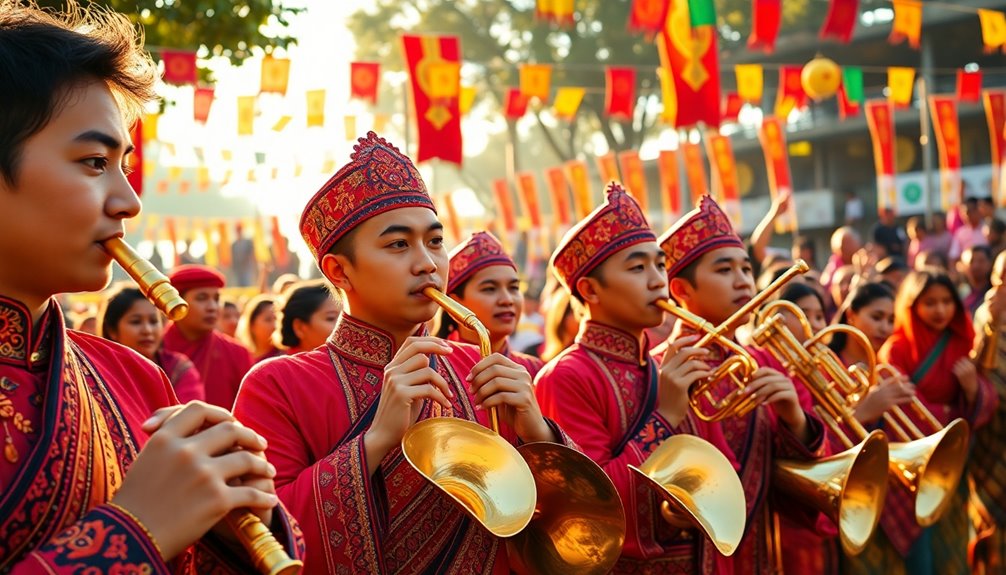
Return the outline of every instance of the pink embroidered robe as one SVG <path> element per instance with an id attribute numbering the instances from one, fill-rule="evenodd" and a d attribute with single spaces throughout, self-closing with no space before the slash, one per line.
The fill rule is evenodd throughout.
<path id="1" fill-rule="evenodd" d="M 242 379 L 254 363 L 250 352 L 236 340 L 215 330 L 208 335 L 196 341 L 187 340 L 175 325 L 171 323 L 165 331 L 163 341 L 164 349 L 184 354 L 194 363 L 202 379 L 207 403 L 231 409 Z"/>

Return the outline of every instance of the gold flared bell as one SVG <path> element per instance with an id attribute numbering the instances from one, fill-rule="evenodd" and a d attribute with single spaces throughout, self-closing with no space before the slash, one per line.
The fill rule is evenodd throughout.
<path id="1" fill-rule="evenodd" d="M 825 514 L 837 525 L 843 550 L 852 557 L 862 551 L 877 527 L 887 491 L 888 457 L 888 444 L 885 434 L 875 430 L 857 445 L 842 453 L 813 461 L 778 461 L 772 474 L 775 488 L 780 494 L 793 495 Z"/>
<path id="2" fill-rule="evenodd" d="M 476 423 L 461 419 L 441 417 L 423 420 L 408 429 L 402 441 L 402 451 L 408 462 L 419 472 L 457 502 L 489 531 L 498 537 L 511 537 L 525 528 L 535 512 L 536 502 L 535 480 L 527 464 L 518 451 L 497 433 Z"/>
<path id="3" fill-rule="evenodd" d="M 675 435 L 664 440 L 640 467 L 628 467 L 651 485 L 664 500 L 662 508 L 665 518 L 677 525 L 677 518 L 683 518 L 685 523 L 701 529 L 723 555 L 730 556 L 735 552 L 744 534 L 746 518 L 746 506 L 743 487 L 734 467 L 718 449 L 707 441 L 691 435 Z"/>
<path id="4" fill-rule="evenodd" d="M 928 527 L 939 519 L 958 487 L 963 472 L 968 445 L 969 427 L 965 420 L 956 419 L 943 429 L 924 438 L 908 442 L 892 443 L 890 447 L 890 471 L 913 493 L 916 519 L 920 526 Z"/>
<path id="5" fill-rule="evenodd" d="M 598 465 L 582 454 L 562 445 L 544 442 L 534 442 L 517 447 L 533 473 L 537 490 L 537 509 L 529 527 L 507 541 L 512 570 L 520 574 L 538 573 L 559 575 L 570 574 L 602 575 L 609 572 L 620 556 L 625 536 L 625 517 L 621 501 L 611 481 Z"/>

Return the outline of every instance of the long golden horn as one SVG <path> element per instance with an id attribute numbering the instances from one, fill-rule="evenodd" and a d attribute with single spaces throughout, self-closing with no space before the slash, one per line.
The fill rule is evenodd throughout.
<path id="1" fill-rule="evenodd" d="M 243 510 L 233 510 L 224 518 L 227 523 L 251 557 L 251 561 L 259 572 L 265 575 L 295 575 L 301 572 L 303 563 L 290 557 L 272 533 L 257 516 Z M 103 245 L 108 253 L 112 256 L 139 286 L 144 295 L 171 320 L 183 319 L 188 311 L 188 305 L 164 275 L 149 262 L 144 259 L 123 240 L 116 237 L 104 241 Z"/>

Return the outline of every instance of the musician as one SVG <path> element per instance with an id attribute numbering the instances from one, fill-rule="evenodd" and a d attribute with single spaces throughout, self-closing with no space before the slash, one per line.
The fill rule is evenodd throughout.
<path id="1" fill-rule="evenodd" d="M 251 353 L 238 341 L 216 330 L 220 308 L 220 293 L 225 284 L 225 276 L 213 268 L 197 264 L 187 264 L 174 268 L 169 276 L 170 281 L 189 305 L 189 311 L 186 317 L 170 324 L 164 332 L 164 349 L 184 354 L 192 360 L 203 379 L 207 403 L 228 409 L 232 407 L 241 380 L 253 363 Z"/>
<path id="2" fill-rule="evenodd" d="M 753 348 L 747 350 L 760 367 L 745 391 L 763 405 L 744 418 L 727 418 L 721 422 L 728 449 L 738 460 L 748 506 L 748 519 L 745 537 L 732 559 L 735 573 L 770 573 L 777 559 L 770 551 L 772 540 L 772 505 L 768 500 L 772 462 L 776 458 L 809 460 L 824 455 L 827 449 L 824 428 L 819 420 L 807 412 L 812 404 L 808 391 L 796 387 L 776 360 L 767 352 Z M 715 325 L 723 323 L 754 296 L 754 280 L 748 255 L 728 218 L 709 196 L 703 196 L 694 209 L 663 234 L 658 240 L 666 256 L 670 294 L 680 306 Z M 809 547 L 799 545 L 798 535 L 791 530 L 784 533 L 783 557 L 787 573 L 822 573 L 824 558 L 813 552 L 810 557 L 796 555 Z M 710 352 L 692 360 L 692 373 L 708 374 L 731 353 L 716 344 L 710 346 Z M 696 329 L 679 320 L 667 349 L 668 354 L 680 349 L 681 339 L 697 334 Z M 818 515 L 800 511 L 793 518 L 794 527 L 810 531 Z M 724 380 L 719 385 L 718 398 L 734 385 Z M 800 507 L 790 500 L 780 509 L 789 511 Z"/>
<path id="3" fill-rule="evenodd" d="M 138 214 L 141 206 L 122 169 L 131 147 L 128 127 L 153 94 L 157 70 L 138 44 L 134 28 L 124 16 L 98 8 L 79 9 L 71 16 L 53 15 L 15 0 L 0 1 L 0 143 L 0 365 L 0 572 L 21 575 L 45 573 L 248 573 L 254 570 L 220 521 L 231 509 L 252 508 L 295 556 L 303 552 L 292 519 L 277 506 L 272 469 L 261 455 L 266 443 L 252 431 L 237 424 L 226 410 L 196 402 L 180 406 L 164 374 L 149 360 L 123 346 L 90 335 L 66 330 L 55 294 L 101 290 L 110 280 L 112 259 L 100 242 L 123 234 L 123 221 Z"/>
<path id="4" fill-rule="evenodd" d="M 654 303 L 668 298 L 663 254 L 638 204 L 615 182 L 608 187 L 605 203 L 565 234 L 550 261 L 564 288 L 586 308 L 575 343 L 545 366 L 536 379 L 536 392 L 545 414 L 555 418 L 586 453 L 603 468 L 615 485 L 626 511 L 627 536 L 613 573 L 722 573 L 729 563 L 698 530 L 673 527 L 660 516 L 660 501 L 654 491 L 635 478 L 628 465 L 640 466 L 665 438 L 680 433 L 699 435 L 723 445 L 718 429 L 696 420 L 689 414 L 687 386 L 658 375 L 658 366 L 651 356 L 644 330 L 661 325 L 665 313 Z M 662 372 L 675 368 L 661 365 Z"/>
<path id="5" fill-rule="evenodd" d="M 277 466 L 277 492 L 300 519 L 311 551 L 305 567 L 309 573 L 468 573 L 475 565 L 487 573 L 508 573 L 507 547 L 416 472 L 405 460 L 399 445 L 405 432 L 414 422 L 443 414 L 488 425 L 488 407 L 500 407 L 501 432 L 511 443 L 562 440 L 561 432 L 540 413 L 526 369 L 499 353 L 480 360 L 475 347 L 428 336 L 422 326 L 437 312 L 437 305 L 421 292 L 428 286 L 441 290 L 447 285 L 448 255 L 443 243 L 443 228 L 417 168 L 398 149 L 372 132 L 358 142 L 350 160 L 310 200 L 301 218 L 300 230 L 327 280 L 342 291 L 345 309 L 324 348 L 262 362 L 246 376 L 235 406 L 235 414 L 269 441 L 268 458 Z"/>
<path id="6" fill-rule="evenodd" d="M 516 266 L 499 241 L 489 232 L 481 231 L 473 234 L 450 253 L 447 292 L 450 296 L 473 312 L 490 332 L 494 352 L 501 353 L 524 367 L 534 377 L 544 364 L 539 358 L 510 349 L 508 339 L 518 327 L 523 310 L 523 296 Z M 438 314 L 436 330 L 438 337 L 478 344 L 478 337 L 466 327 L 460 326 L 442 309 Z"/>

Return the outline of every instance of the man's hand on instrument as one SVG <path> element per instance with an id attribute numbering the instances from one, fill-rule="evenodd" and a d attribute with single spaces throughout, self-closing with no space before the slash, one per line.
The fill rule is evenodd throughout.
<path id="1" fill-rule="evenodd" d="M 697 383 L 709 377 L 712 371 L 707 363 L 702 360 L 710 352 L 705 348 L 690 347 L 700 339 L 700 335 L 689 335 L 669 343 L 658 370 L 658 412 L 673 426 L 677 426 L 686 416 L 690 406 L 689 397 L 689 389 Z"/>
<path id="2" fill-rule="evenodd" d="M 494 353 L 480 361 L 472 370 L 467 379 L 478 406 L 483 409 L 497 408 L 500 418 L 511 427 L 524 442 L 542 441 L 554 442 L 559 440 L 545 421 L 534 394 L 531 378 L 526 369 L 503 355 Z"/>
<path id="3" fill-rule="evenodd" d="M 372 424 L 364 436 L 364 441 L 369 471 L 373 475 L 386 454 L 401 442 L 408 428 L 416 422 L 422 409 L 424 399 L 434 400 L 450 412 L 453 393 L 445 379 L 430 366 L 429 354 L 444 356 L 454 351 L 446 342 L 439 338 L 426 336 L 422 337 L 414 336 L 407 339 L 384 370 L 383 384 L 378 406 Z"/>
<path id="4" fill-rule="evenodd" d="M 970 358 L 965 357 L 958 360 L 952 367 L 952 371 L 959 381 L 967 403 L 973 403 L 978 391 L 979 384 L 978 379 L 977 369 L 974 363 Z"/>
<path id="5" fill-rule="evenodd" d="M 750 382 L 745 390 L 745 394 L 756 399 L 758 403 L 771 406 L 776 414 L 802 442 L 806 439 L 807 425 L 806 415 L 803 410 L 793 382 L 785 375 L 772 368 L 761 367 L 754 372 Z"/>
<path id="6" fill-rule="evenodd" d="M 168 561 L 200 538 L 233 509 L 248 508 L 271 520 L 271 510 L 279 503 L 271 484 L 276 469 L 260 454 L 266 447 L 266 441 L 252 430 L 239 424 L 228 410 L 196 401 L 159 410 L 143 425 L 143 430 L 151 435 L 130 468 L 112 502 L 131 513 L 150 531 L 164 558 Z"/>

